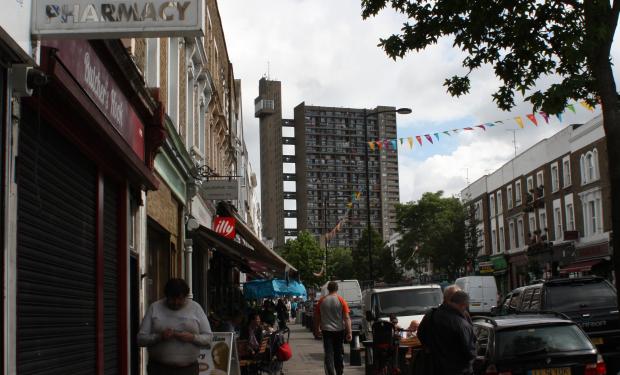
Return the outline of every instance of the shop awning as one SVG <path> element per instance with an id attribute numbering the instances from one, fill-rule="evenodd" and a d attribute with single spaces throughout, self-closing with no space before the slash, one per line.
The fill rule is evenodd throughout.
<path id="1" fill-rule="evenodd" d="M 263 279 L 259 280 L 253 280 L 245 283 L 243 287 L 245 299 L 257 299 L 279 297 L 285 296 L 296 297 L 300 297 L 305 300 L 307 296 L 307 292 L 305 286 L 301 283 L 295 280 L 289 280 L 289 281 L 278 279 L 274 279 L 266 280 Z"/>
<path id="2" fill-rule="evenodd" d="M 559 269 L 559 274 L 567 274 L 575 272 L 586 272 L 591 271 L 592 267 L 600 263 L 606 259 L 594 259 L 583 261 L 572 263 Z"/>
<path id="3" fill-rule="evenodd" d="M 265 244 L 261 240 L 245 223 L 244 221 L 232 207 L 227 202 L 221 202 L 220 206 L 227 211 L 227 215 L 234 217 L 236 220 L 236 229 L 238 234 L 245 239 L 252 248 L 263 257 L 267 258 L 272 260 L 272 264 L 277 267 L 277 269 L 283 273 L 291 271 L 296 271 L 298 270 L 285 260 Z"/>
<path id="4" fill-rule="evenodd" d="M 194 233 L 193 239 L 199 244 L 203 243 L 208 248 L 213 248 L 232 260 L 243 272 L 259 276 L 273 273 L 268 264 L 270 259 L 260 259 L 260 255 L 253 254 L 254 250 L 235 241 L 221 236 L 212 230 L 201 225 Z"/>

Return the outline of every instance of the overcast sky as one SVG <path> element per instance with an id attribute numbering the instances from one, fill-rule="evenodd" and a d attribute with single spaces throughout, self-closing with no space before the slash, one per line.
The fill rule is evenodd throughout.
<path id="1" fill-rule="evenodd" d="M 398 32 L 404 20 L 403 16 L 386 9 L 376 18 L 362 21 L 360 0 L 221 0 L 219 5 L 229 56 L 234 68 L 235 77 L 242 80 L 242 90 L 245 137 L 254 170 L 260 179 L 258 119 L 254 118 L 253 100 L 258 94 L 258 79 L 269 74 L 270 79 L 282 81 L 283 118 L 293 118 L 293 108 L 303 101 L 311 105 L 362 108 L 372 108 L 378 105 L 413 108 L 413 114 L 398 116 L 398 137 L 406 137 L 465 127 L 523 116 L 526 129 L 520 129 L 514 121 L 509 120 L 502 126 L 444 137 L 432 145 L 425 142 L 423 147 L 399 150 L 400 202 L 416 201 L 424 192 L 442 190 L 450 195 L 459 193 L 467 184 L 496 169 L 514 156 L 513 136 L 516 136 L 517 152 L 521 152 L 542 139 L 550 136 L 568 124 L 584 122 L 601 112 L 590 112 L 575 104 L 576 114 L 567 111 L 561 124 L 557 119 L 536 127 L 524 117 L 532 108 L 517 97 L 518 106 L 511 112 L 502 112 L 495 107 L 491 95 L 499 85 L 490 68 L 478 70 L 471 74 L 472 86 L 470 94 L 460 98 L 454 98 L 447 94 L 443 85 L 445 78 L 464 73 L 461 63 L 463 55 L 451 47 L 451 40 L 445 40 L 420 53 L 411 53 L 401 60 L 393 61 L 377 46 L 380 38 Z M 615 44 L 613 56 L 618 56 L 618 48 Z"/>

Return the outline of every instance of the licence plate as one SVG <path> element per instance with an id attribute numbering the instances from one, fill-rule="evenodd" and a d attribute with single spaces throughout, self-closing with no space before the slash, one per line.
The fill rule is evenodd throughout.
<path id="1" fill-rule="evenodd" d="M 602 345 L 604 343 L 604 339 L 601 337 L 595 337 L 590 339 L 594 345 Z"/>
<path id="2" fill-rule="evenodd" d="M 569 367 L 565 367 L 561 368 L 556 368 L 536 369 L 528 371 L 528 375 L 571 375 L 571 368 Z"/>

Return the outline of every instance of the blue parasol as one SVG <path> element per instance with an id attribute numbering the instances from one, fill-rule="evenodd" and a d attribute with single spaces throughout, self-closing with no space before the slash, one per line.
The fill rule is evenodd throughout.
<path id="1" fill-rule="evenodd" d="M 253 280 L 245 283 L 243 287 L 244 296 L 247 300 L 288 296 L 293 297 L 300 297 L 304 299 L 308 296 L 304 285 L 296 280 L 289 280 L 289 281 L 278 279 L 264 280 L 266 279 L 260 279 L 258 280 Z"/>

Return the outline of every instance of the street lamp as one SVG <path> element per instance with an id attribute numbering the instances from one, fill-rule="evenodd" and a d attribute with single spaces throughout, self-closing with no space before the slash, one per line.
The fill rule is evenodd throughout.
<path id="1" fill-rule="evenodd" d="M 368 130 L 368 125 L 367 120 L 369 116 L 376 116 L 383 113 L 388 113 L 409 114 L 413 112 L 410 108 L 401 108 L 397 109 L 389 109 L 369 112 L 365 109 L 363 110 L 365 142 L 365 159 L 366 189 L 367 222 L 368 257 L 369 273 L 370 280 L 374 282 L 372 267 L 372 253 L 371 249 L 372 245 L 371 236 L 371 227 L 370 204 L 370 178 L 369 163 Z"/>

